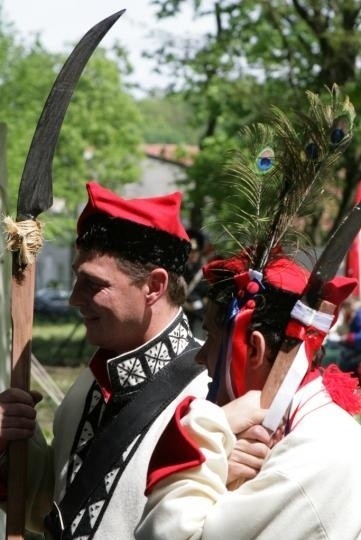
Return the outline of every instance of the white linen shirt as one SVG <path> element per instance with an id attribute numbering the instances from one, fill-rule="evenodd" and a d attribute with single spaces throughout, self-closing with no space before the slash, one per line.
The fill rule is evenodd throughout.
<path id="1" fill-rule="evenodd" d="M 227 475 L 227 460 L 235 441 L 222 410 L 209 402 L 197 399 L 192 402 L 188 413 L 182 420 L 185 431 L 199 446 L 207 460 L 200 466 L 174 474 L 157 483 L 149 497 L 142 519 L 136 532 L 136 540 L 256 540 L 352 540 L 361 539 L 361 459 L 361 426 L 348 413 L 332 402 L 319 377 L 301 389 L 295 396 L 290 416 L 294 415 L 290 433 L 275 446 L 255 479 L 249 480 L 234 491 L 227 491 L 225 486 Z"/>

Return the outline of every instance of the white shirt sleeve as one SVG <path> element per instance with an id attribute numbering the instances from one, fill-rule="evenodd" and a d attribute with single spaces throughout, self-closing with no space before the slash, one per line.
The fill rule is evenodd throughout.
<path id="1" fill-rule="evenodd" d="M 140 524 L 135 535 L 136 539 L 147 540 L 154 538 L 161 540 L 177 540 L 201 538 L 205 517 L 220 495 L 227 492 L 225 485 L 228 469 L 227 456 L 231 451 L 235 442 L 235 437 L 229 427 L 222 409 L 207 401 L 195 399 L 190 405 L 189 413 L 181 419 L 182 425 L 185 431 L 199 447 L 206 459 L 204 463 L 198 467 L 174 474 L 164 479 L 157 484 L 149 496 Z"/>
<path id="2" fill-rule="evenodd" d="M 235 440 L 222 409 L 208 402 L 201 400 L 196 400 L 191 403 L 189 412 L 182 420 L 182 424 L 187 433 L 199 447 L 206 459 L 202 465 L 169 476 L 156 484 L 148 499 L 142 518 L 135 533 L 136 540 L 224 540 L 265 540 L 283 538 L 302 540 L 306 538 L 327 538 L 312 503 L 298 483 L 279 471 L 277 458 L 254 479 L 243 484 L 237 490 L 230 492 L 225 486 L 228 468 L 227 459 L 233 447 Z M 296 516 L 302 516 L 299 521 Z"/>

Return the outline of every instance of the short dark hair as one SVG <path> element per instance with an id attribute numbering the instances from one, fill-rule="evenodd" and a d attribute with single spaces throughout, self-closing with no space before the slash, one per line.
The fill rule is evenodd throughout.
<path id="1" fill-rule="evenodd" d="M 141 284 L 145 282 L 151 271 L 158 267 L 158 266 L 151 263 L 142 264 L 142 263 L 130 261 L 113 253 L 118 260 L 118 264 L 121 270 L 123 271 L 132 278 L 133 283 L 137 284 Z M 168 281 L 167 297 L 171 305 L 180 306 L 185 302 L 186 296 L 186 283 L 183 277 L 173 272 L 167 271 L 169 280 Z"/>
<path id="2" fill-rule="evenodd" d="M 77 246 L 86 249 L 93 249 L 105 253 L 117 253 L 119 257 L 127 260 L 144 264 L 152 263 L 157 267 L 162 267 L 169 271 L 179 275 L 183 274 L 190 250 L 190 242 L 184 239 L 159 229 L 139 224 L 129 220 L 113 217 L 102 213 L 90 215 L 83 224 L 81 231 L 76 240 Z"/>
<path id="3" fill-rule="evenodd" d="M 277 288 L 269 284 L 263 283 L 263 290 L 254 296 L 255 306 L 251 322 L 247 330 L 249 336 L 253 331 L 258 330 L 264 337 L 267 349 L 266 353 L 268 361 L 273 363 L 282 345 L 291 348 L 299 341 L 293 338 L 286 337 L 286 328 L 289 321 L 291 312 L 300 295 Z M 225 323 L 229 309 L 231 299 L 235 296 L 232 290 L 232 282 L 230 279 L 228 287 L 223 287 L 218 290 L 218 294 L 213 293 L 209 296 L 218 305 L 217 316 L 217 324 L 222 325 Z M 324 354 L 324 350 L 322 349 L 315 354 L 313 361 L 313 365 L 319 365 Z"/>
<path id="4" fill-rule="evenodd" d="M 266 284 L 264 290 L 255 298 L 256 305 L 249 328 L 249 332 L 256 330 L 260 331 L 264 337 L 267 347 L 267 355 L 270 361 L 274 361 L 281 346 L 285 339 L 285 331 L 290 318 L 290 314 L 296 302 L 300 297 L 299 295 L 276 288 Z M 296 340 L 287 339 L 289 346 L 293 346 Z"/>
<path id="5" fill-rule="evenodd" d="M 126 226 L 124 230 L 124 224 L 118 224 L 125 220 L 121 220 L 100 214 L 99 215 L 91 216 L 82 234 L 77 237 L 76 242 L 77 248 L 85 251 L 89 251 L 93 250 L 102 254 L 108 254 L 114 256 L 118 263 L 120 269 L 132 278 L 133 283 L 140 284 L 146 280 L 152 270 L 161 267 L 167 271 L 169 279 L 167 293 L 168 300 L 172 305 L 180 306 L 184 303 L 186 296 L 186 284 L 184 278 L 179 272 L 179 267 L 177 272 L 171 270 L 166 266 L 173 267 L 172 260 L 167 264 L 162 264 L 164 256 L 158 265 L 148 260 L 147 255 L 148 251 L 142 253 L 140 247 L 144 245 L 144 236 L 143 231 L 136 228 L 149 229 L 130 222 L 132 227 Z M 173 258 L 176 259 L 175 246 L 173 246 Z M 140 240 L 136 243 L 135 238 Z M 136 229 L 132 228 L 135 224 Z"/>

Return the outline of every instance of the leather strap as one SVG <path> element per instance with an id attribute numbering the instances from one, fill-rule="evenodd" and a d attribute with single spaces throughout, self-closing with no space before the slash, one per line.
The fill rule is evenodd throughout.
<path id="1" fill-rule="evenodd" d="M 89 497 L 99 483 L 103 481 L 107 472 L 139 434 L 150 427 L 152 423 L 167 406 L 187 385 L 193 379 L 204 370 L 204 366 L 197 365 L 193 358 L 199 349 L 193 343 L 179 356 L 170 362 L 151 379 L 147 383 L 134 399 L 129 403 L 95 436 L 83 465 L 73 481 L 68 487 L 62 501 L 58 504 L 54 503 L 52 511 L 45 517 L 44 524 L 46 531 L 51 533 L 51 539 L 66 539 L 66 530 L 78 513 L 85 505 Z"/>

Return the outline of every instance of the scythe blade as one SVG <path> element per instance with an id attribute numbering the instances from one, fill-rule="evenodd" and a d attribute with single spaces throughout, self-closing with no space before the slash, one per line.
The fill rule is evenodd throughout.
<path id="1" fill-rule="evenodd" d="M 21 179 L 17 205 L 17 221 L 34 218 L 52 206 L 52 161 L 61 126 L 75 87 L 88 60 L 103 37 L 125 11 L 125 9 L 110 16 L 97 24 L 86 33 L 73 50 L 58 75 L 50 92 L 39 120 L 32 140 Z"/>

